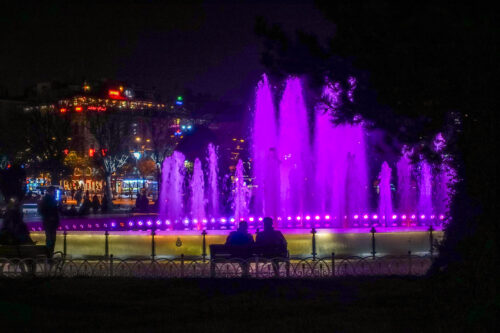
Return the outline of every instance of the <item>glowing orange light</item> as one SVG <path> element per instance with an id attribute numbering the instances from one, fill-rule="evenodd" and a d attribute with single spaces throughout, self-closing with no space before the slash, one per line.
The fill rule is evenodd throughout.
<path id="1" fill-rule="evenodd" d="M 63 113 L 64 113 L 68 110 L 65 108 L 60 108 L 60 112 Z"/>
<path id="2" fill-rule="evenodd" d="M 80 112 L 84 109 L 80 106 L 76 106 L 75 109 L 75 111 Z"/>
<path id="3" fill-rule="evenodd" d="M 62 151 L 66 154 L 64 155 L 68 155 L 69 151 L 69 149 L 65 149 Z"/>
<path id="4" fill-rule="evenodd" d="M 95 149 L 91 148 L 89 150 L 89 157 L 93 157 L 95 153 Z"/>
<path id="5" fill-rule="evenodd" d="M 109 96 L 115 97 L 119 97 L 120 96 L 120 92 L 116 90 L 109 90 Z"/>

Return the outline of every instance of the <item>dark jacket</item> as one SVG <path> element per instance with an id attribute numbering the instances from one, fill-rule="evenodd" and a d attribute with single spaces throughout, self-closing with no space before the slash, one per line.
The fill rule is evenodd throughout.
<path id="1" fill-rule="evenodd" d="M 254 241 L 252 235 L 248 233 L 239 231 L 238 230 L 236 231 L 232 231 L 227 238 L 225 245 L 237 245 L 239 246 L 250 245 L 254 244 Z"/>
<path id="2" fill-rule="evenodd" d="M 59 225 L 59 213 L 57 201 L 56 202 L 55 198 L 47 194 L 42 198 L 42 201 L 40 202 L 38 210 L 42 217 L 44 228 L 57 228 Z"/>

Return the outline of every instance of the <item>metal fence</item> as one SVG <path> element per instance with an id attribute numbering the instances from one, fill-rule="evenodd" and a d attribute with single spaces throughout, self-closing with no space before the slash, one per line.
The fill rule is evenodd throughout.
<path id="1" fill-rule="evenodd" d="M 47 277 L 121 277 L 154 278 L 233 278 L 241 277 L 258 278 L 325 278 L 355 276 L 380 276 L 397 275 L 420 276 L 426 273 L 432 262 L 432 256 L 420 256 L 412 255 L 410 251 L 406 256 L 355 257 L 337 257 L 333 254 L 326 258 L 272 258 L 228 259 L 206 260 L 202 257 L 180 257 L 172 259 L 116 259 L 111 254 L 108 258 L 90 259 L 69 259 L 60 254 L 50 258 L 24 259 L 8 258 L 0 258 L 0 277 L 17 278 L 26 276 Z"/>

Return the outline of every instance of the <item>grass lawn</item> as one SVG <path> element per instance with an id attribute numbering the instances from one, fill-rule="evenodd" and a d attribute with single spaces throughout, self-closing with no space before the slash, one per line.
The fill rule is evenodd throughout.
<path id="1" fill-rule="evenodd" d="M 81 331 L 88 332 L 236 332 L 240 331 L 269 332 L 462 332 L 467 322 L 466 311 L 460 311 L 460 307 L 442 299 L 442 292 L 435 291 L 428 280 L 421 278 L 387 278 L 357 278 L 326 280 L 309 280 L 181 279 L 160 280 L 152 279 L 97 279 L 93 278 L 0 280 L 0 332 L 34 331 L 69 332 Z"/>

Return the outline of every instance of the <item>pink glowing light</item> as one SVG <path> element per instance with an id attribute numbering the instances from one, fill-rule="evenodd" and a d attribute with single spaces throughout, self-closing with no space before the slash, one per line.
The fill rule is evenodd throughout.
<path id="1" fill-rule="evenodd" d="M 305 219 L 309 221 L 311 218 L 312 217 L 308 215 L 304 218 L 307 218 Z"/>
<path id="2" fill-rule="evenodd" d="M 366 213 L 363 217 L 364 219 L 368 219 L 369 217 Z"/>
<path id="3" fill-rule="evenodd" d="M 298 215 L 296 218 L 297 221 L 300 221 L 301 219 L 300 215 L 299 217 Z"/>
<path id="4" fill-rule="evenodd" d="M 374 214 L 372 217 L 372 219 L 378 219 L 378 215 Z"/>
<path id="5" fill-rule="evenodd" d="M 431 219 L 435 219 L 435 215 L 431 215 L 430 217 Z"/>
<path id="6" fill-rule="evenodd" d="M 142 220 L 141 222 L 140 220 L 138 223 L 139 226 L 142 226 L 143 224 Z"/>
<path id="7" fill-rule="evenodd" d="M 222 219 L 220 220 L 222 223 L 226 223 L 228 221 L 224 218 L 220 218 Z"/>
<path id="8" fill-rule="evenodd" d="M 327 220 L 331 219 L 330 218 L 330 215 L 326 215 L 325 218 Z"/>
<path id="9" fill-rule="evenodd" d="M 411 214 L 411 219 L 415 219 L 416 217 L 416 216 L 414 213 L 412 216 Z"/>
<path id="10" fill-rule="evenodd" d="M 258 221 L 263 221 L 263 219 L 264 218 L 260 217 L 259 216 Z"/>
<path id="11" fill-rule="evenodd" d="M 287 218 L 288 221 L 291 221 L 292 219 L 291 215 L 290 217 L 289 215 Z"/>
<path id="12" fill-rule="evenodd" d="M 148 226 L 151 226 L 152 225 L 152 221 L 148 220 L 147 223 Z"/>
<path id="13" fill-rule="evenodd" d="M 401 217 L 404 221 L 407 217 L 406 215 L 402 215 Z"/>
<path id="14" fill-rule="evenodd" d="M 392 215 L 392 219 L 394 220 L 397 219 L 397 215 Z"/>
<path id="15" fill-rule="evenodd" d="M 254 222 L 254 217 L 250 217 L 249 220 L 250 222 Z"/>
<path id="16" fill-rule="evenodd" d="M 420 214 L 420 219 L 425 219 L 426 217 L 425 213 L 424 215 L 423 213 L 421 216 Z"/>
<path id="17" fill-rule="evenodd" d="M 359 217 L 360 216 L 356 214 L 355 216 L 354 214 L 354 219 L 356 219 L 356 221 Z"/>
<path id="18" fill-rule="evenodd" d="M 439 219 L 442 220 L 444 219 L 444 215 L 440 214 L 442 215 L 439 215 Z"/>
<path id="19" fill-rule="evenodd" d="M 207 222 L 207 219 L 203 219 L 202 222 L 203 224 L 207 224 L 208 220 Z"/>
<path id="20" fill-rule="evenodd" d="M 320 218 L 320 216 L 316 215 L 315 218 L 315 220 L 319 220 Z"/>
<path id="21" fill-rule="evenodd" d="M 236 219 L 232 218 L 231 217 L 230 222 L 235 222 L 235 220 Z"/>

